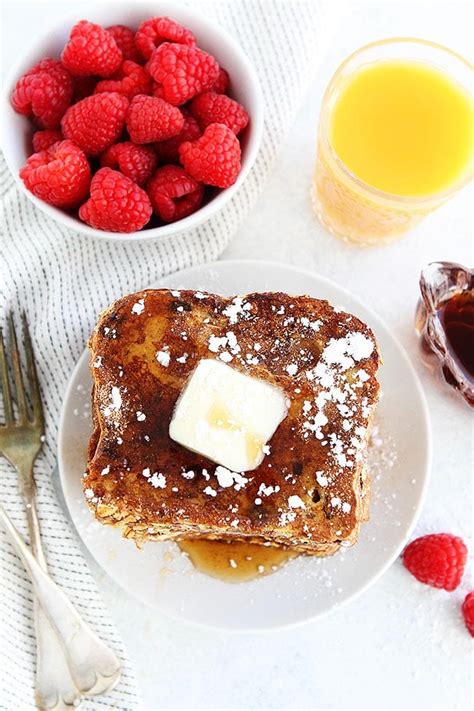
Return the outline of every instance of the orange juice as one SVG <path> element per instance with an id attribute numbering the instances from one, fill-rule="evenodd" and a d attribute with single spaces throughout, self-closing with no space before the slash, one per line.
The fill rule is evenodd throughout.
<path id="1" fill-rule="evenodd" d="M 468 93 L 448 76 L 437 69 L 421 62 L 381 61 L 362 68 L 347 80 L 334 106 L 330 122 L 330 139 L 336 153 L 351 172 L 374 188 L 392 194 L 406 196 L 425 196 L 446 190 L 463 176 L 468 168 L 472 157 L 473 133 L 473 102 Z"/>
<path id="2" fill-rule="evenodd" d="M 423 40 L 393 39 L 372 43 L 352 55 L 341 66 L 333 77 L 324 97 L 319 126 L 317 160 L 312 194 L 315 208 L 322 223 L 334 234 L 348 241 L 366 245 L 390 241 L 410 229 L 464 185 L 472 177 L 474 111 L 471 90 L 472 66 L 448 49 Z"/>

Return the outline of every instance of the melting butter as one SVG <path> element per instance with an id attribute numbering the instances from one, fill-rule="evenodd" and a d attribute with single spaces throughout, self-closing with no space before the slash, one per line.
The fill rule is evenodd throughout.
<path id="1" fill-rule="evenodd" d="M 252 432 L 245 431 L 244 426 L 234 420 L 229 410 L 222 402 L 217 400 L 213 404 L 207 413 L 206 420 L 209 425 L 215 428 L 230 431 L 244 431 L 245 435 L 245 443 L 248 460 L 256 464 L 261 458 L 263 446 L 265 445 L 265 441 Z"/>

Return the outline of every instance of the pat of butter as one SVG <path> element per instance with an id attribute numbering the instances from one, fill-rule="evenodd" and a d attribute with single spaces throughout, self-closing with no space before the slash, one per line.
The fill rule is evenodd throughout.
<path id="1" fill-rule="evenodd" d="M 190 378 L 176 405 L 169 428 L 169 434 L 172 439 L 188 449 L 198 453 L 235 472 L 254 470 L 264 459 L 264 448 L 287 413 L 288 407 L 284 393 L 280 388 L 260 379 L 249 376 L 217 360 L 205 359 L 200 361 Z"/>

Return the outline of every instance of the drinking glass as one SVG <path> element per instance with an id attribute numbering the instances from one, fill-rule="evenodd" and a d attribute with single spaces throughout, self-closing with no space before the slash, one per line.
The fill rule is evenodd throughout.
<path id="1" fill-rule="evenodd" d="M 341 64 L 332 78 L 323 98 L 318 135 L 317 157 L 312 190 L 312 199 L 315 210 L 322 224 L 334 235 L 346 241 L 362 246 L 368 246 L 390 242 L 417 225 L 423 218 L 445 202 L 462 188 L 472 178 L 472 159 L 466 173 L 445 191 L 426 196 L 406 196 L 386 193 L 366 183 L 349 170 L 336 153 L 330 138 L 331 115 L 336 102 L 348 79 L 361 68 L 370 64 L 387 61 L 422 62 L 443 72 L 470 94 L 472 90 L 472 66 L 458 54 L 442 46 L 425 40 L 409 38 L 393 38 L 368 44 L 352 54 Z"/>

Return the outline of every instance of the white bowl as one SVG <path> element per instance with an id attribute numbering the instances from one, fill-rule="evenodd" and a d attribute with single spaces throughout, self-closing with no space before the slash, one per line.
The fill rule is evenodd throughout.
<path id="1" fill-rule="evenodd" d="M 199 13 L 174 2 L 131 2 L 127 5 L 120 3 L 116 5 L 105 3 L 97 9 L 92 5 L 85 11 L 69 15 L 59 24 L 39 34 L 9 76 L 2 99 L 3 128 L 2 135 L 2 147 L 8 165 L 20 188 L 35 205 L 48 215 L 66 227 L 85 235 L 102 239 L 122 241 L 155 239 L 174 234 L 192 228 L 208 219 L 225 205 L 237 191 L 247 176 L 255 160 L 261 140 L 263 124 L 263 100 L 257 75 L 249 59 L 231 35 Z M 95 229 L 63 211 L 40 200 L 27 190 L 19 176 L 19 171 L 26 161 L 31 148 L 32 125 L 29 119 L 14 112 L 9 99 L 14 86 L 20 76 L 42 58 L 49 56 L 58 58 L 74 24 L 81 19 L 87 19 L 105 27 L 116 24 L 124 24 L 136 28 L 140 22 L 148 18 L 163 15 L 169 16 L 186 26 L 195 34 L 198 46 L 214 55 L 220 64 L 228 71 L 231 78 L 231 95 L 245 106 L 250 116 L 250 123 L 243 136 L 241 170 L 235 183 L 230 187 L 221 191 L 195 213 L 177 222 L 132 233 L 113 233 Z"/>

